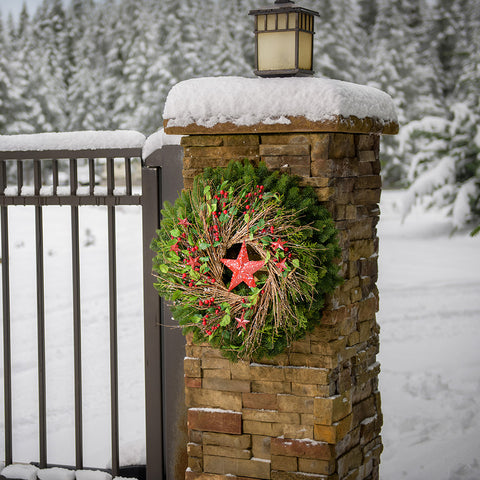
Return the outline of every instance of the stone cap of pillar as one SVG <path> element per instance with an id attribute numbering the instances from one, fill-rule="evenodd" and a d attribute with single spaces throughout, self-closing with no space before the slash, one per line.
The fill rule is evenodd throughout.
<path id="1" fill-rule="evenodd" d="M 237 134 L 311 132 L 334 132 L 376 134 L 398 134 L 398 122 L 392 98 L 386 93 L 375 88 L 341 81 L 317 77 L 299 78 L 253 78 L 231 77 L 208 77 L 188 80 L 179 83 L 172 88 L 167 98 L 164 113 L 164 121 L 165 133 L 183 135 Z"/>

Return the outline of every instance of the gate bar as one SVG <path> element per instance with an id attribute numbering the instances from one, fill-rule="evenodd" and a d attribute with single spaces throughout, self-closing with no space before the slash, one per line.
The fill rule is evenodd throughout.
<path id="1" fill-rule="evenodd" d="M 145 366 L 146 446 L 147 480 L 165 479 L 165 464 L 163 456 L 164 449 L 163 426 L 163 414 L 162 407 L 163 403 L 162 374 L 162 331 L 160 326 L 162 322 L 162 300 L 154 288 L 152 278 L 152 268 L 153 252 L 150 248 L 150 244 L 160 225 L 160 212 L 162 195 L 160 169 L 142 167 L 142 200 L 143 204 L 142 213 L 143 235 L 144 329 L 145 355 Z"/>
<path id="2" fill-rule="evenodd" d="M 94 195 L 95 183 L 95 161 L 92 157 L 88 159 L 89 177 L 89 194 L 93 196 Z"/>
<path id="3" fill-rule="evenodd" d="M 74 338 L 74 373 L 75 421 L 75 447 L 76 469 L 79 470 L 83 469 L 83 432 L 82 397 L 82 377 L 81 332 L 80 273 L 79 232 L 79 211 L 78 206 L 71 206 L 71 227 L 72 249 L 72 276 L 73 298 L 73 316 Z M 70 159 L 70 191 L 71 195 L 75 195 L 77 190 L 78 180 L 77 159 Z"/>
<path id="4" fill-rule="evenodd" d="M 9 270 L 9 255 L 8 232 L 8 207 L 2 205 L 1 210 L 1 232 L 2 254 L 2 287 L 3 309 L 3 328 L 4 370 L 4 404 L 5 436 L 5 464 L 8 465 L 12 463 L 12 400 L 11 377 L 11 346 L 10 323 L 10 293 Z"/>
<path id="5" fill-rule="evenodd" d="M 21 195 L 21 191 L 23 186 L 23 162 L 19 160 L 17 160 L 17 187 L 18 195 Z"/>
<path id="6" fill-rule="evenodd" d="M 42 206 L 35 206 L 35 227 L 36 249 L 36 260 L 37 270 L 36 274 L 37 296 L 37 327 L 38 373 L 39 405 L 39 433 L 40 467 L 45 469 L 47 465 L 47 448 L 46 405 L 46 377 L 45 354 L 45 316 L 44 293 L 44 268 L 43 227 Z M 39 195 L 41 184 L 41 165 L 40 160 L 34 160 L 34 185 L 35 195 Z"/>
<path id="7" fill-rule="evenodd" d="M 118 410 L 118 354 L 117 331 L 117 300 L 116 257 L 116 237 L 115 206 L 107 206 L 108 224 L 108 240 L 109 262 L 109 301 L 110 323 L 110 361 L 111 405 L 111 438 L 112 460 L 112 473 L 114 477 L 119 475 L 119 430 L 118 419 L 119 415 Z M 113 195 L 115 185 L 114 178 L 114 158 L 107 158 L 107 195 Z"/>
<path id="8" fill-rule="evenodd" d="M 59 181 L 58 172 L 58 160 L 53 158 L 52 163 L 52 176 L 53 196 L 57 196 L 57 190 Z"/>
<path id="9" fill-rule="evenodd" d="M 3 205 L 0 209 L 1 223 L 1 243 L 2 265 L 2 289 L 3 311 L 3 327 L 4 391 L 4 420 L 5 430 L 4 434 L 5 438 L 5 464 L 8 465 L 12 463 L 12 397 L 11 372 L 11 349 L 10 314 L 10 291 L 9 268 L 8 218 L 8 207 Z M 5 161 L 0 161 L 0 195 L 3 195 L 7 184 L 7 178 L 6 165 Z"/>

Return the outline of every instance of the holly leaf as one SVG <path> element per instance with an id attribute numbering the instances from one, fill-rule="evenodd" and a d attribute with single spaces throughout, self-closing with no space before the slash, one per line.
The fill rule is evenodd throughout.
<path id="1" fill-rule="evenodd" d="M 204 192 L 203 190 L 204 195 L 208 201 L 211 200 L 211 195 L 210 191 L 211 187 L 208 185 L 204 187 Z"/>
<path id="2" fill-rule="evenodd" d="M 244 217 L 246 223 L 248 223 L 250 220 L 250 215 L 247 213 Z"/>
<path id="3" fill-rule="evenodd" d="M 210 266 L 209 268 L 208 264 L 204 263 L 200 268 L 200 273 L 206 273 L 210 271 Z"/>
<path id="4" fill-rule="evenodd" d="M 168 273 L 169 270 L 167 265 L 163 264 L 159 265 L 159 268 L 162 273 Z"/>
<path id="5" fill-rule="evenodd" d="M 224 311 L 228 313 L 230 313 L 230 304 L 226 302 L 222 302 L 224 303 L 221 303 L 221 306 Z"/>
<path id="6" fill-rule="evenodd" d="M 210 247 L 212 245 L 209 243 L 203 242 L 199 242 L 199 243 L 198 247 L 199 245 L 200 250 L 204 250 Z"/>
<path id="7" fill-rule="evenodd" d="M 222 319 L 220 322 L 220 325 L 223 327 L 225 327 L 230 324 L 231 320 L 231 316 L 228 314 L 226 314 Z"/>
<path id="8" fill-rule="evenodd" d="M 300 266 L 299 260 L 297 259 L 293 259 L 292 261 L 292 265 L 293 264 L 295 268 L 299 268 Z"/>
<path id="9" fill-rule="evenodd" d="M 200 261 L 204 263 L 209 261 L 210 257 L 206 256 L 204 257 L 200 257 Z"/>
<path id="10" fill-rule="evenodd" d="M 176 228 L 170 231 L 170 235 L 177 238 L 178 237 L 181 235 L 181 232 L 177 229 Z"/>

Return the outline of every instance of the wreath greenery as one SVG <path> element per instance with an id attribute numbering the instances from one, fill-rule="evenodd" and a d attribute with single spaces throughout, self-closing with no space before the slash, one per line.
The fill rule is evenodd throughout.
<path id="1" fill-rule="evenodd" d="M 268 171 L 264 164 L 254 167 L 248 163 L 231 162 L 227 168 L 210 168 L 196 178 L 192 190 L 183 192 L 173 205 L 166 202 L 162 211 L 163 217 L 158 235 L 152 242 L 152 249 L 156 252 L 153 268 L 157 278 L 155 286 L 160 295 L 172 301 L 172 313 L 185 333 L 192 332 L 195 343 L 207 342 L 221 350 L 224 356 L 231 359 L 259 359 L 281 353 L 291 341 L 300 338 L 320 320 L 325 296 L 341 282 L 335 260 L 340 254 L 334 224 L 328 212 L 317 200 L 313 188 L 300 188 L 298 177 Z"/>

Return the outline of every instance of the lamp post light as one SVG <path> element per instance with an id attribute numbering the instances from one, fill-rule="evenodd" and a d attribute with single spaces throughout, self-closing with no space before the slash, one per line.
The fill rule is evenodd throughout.
<path id="1" fill-rule="evenodd" d="M 261 9 L 251 10 L 248 15 L 255 15 L 256 68 L 254 72 L 257 76 L 268 77 L 305 76 L 313 75 L 313 47 L 314 25 L 314 17 L 319 16 L 319 12 L 296 6 L 292 0 L 276 0 L 273 6 Z"/>

